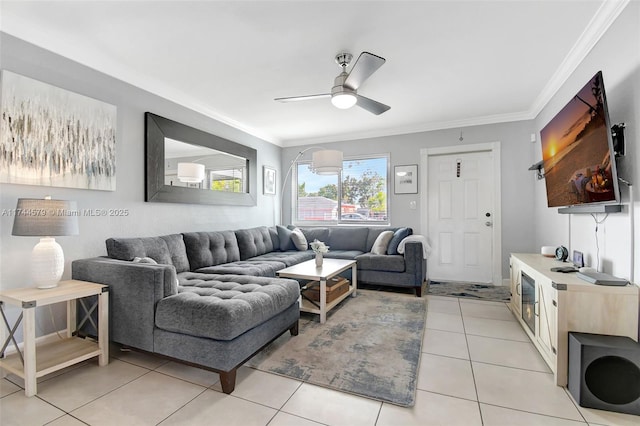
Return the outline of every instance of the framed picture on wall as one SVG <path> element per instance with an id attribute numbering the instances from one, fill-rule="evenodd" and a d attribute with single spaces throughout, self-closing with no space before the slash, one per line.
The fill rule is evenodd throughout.
<path id="1" fill-rule="evenodd" d="M 276 170 L 273 168 L 267 166 L 263 166 L 263 193 L 266 195 L 276 195 Z"/>
<path id="2" fill-rule="evenodd" d="M 418 194 L 418 165 L 399 165 L 394 167 L 394 194 Z"/>
<path id="3" fill-rule="evenodd" d="M 5 70 L 3 70 L 1 83 L 0 144 L 4 149 L 0 150 L 0 182 L 7 183 L 112 191 L 116 190 L 116 154 L 117 110 L 116 106 Z"/>

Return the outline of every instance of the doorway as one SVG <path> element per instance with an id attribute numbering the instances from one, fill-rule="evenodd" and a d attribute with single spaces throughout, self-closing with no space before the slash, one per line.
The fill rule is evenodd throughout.
<path id="1" fill-rule="evenodd" d="M 432 246 L 432 253 L 428 260 L 427 274 L 429 279 L 436 281 L 449 281 L 483 283 L 497 285 L 502 285 L 501 272 L 500 164 L 500 143 L 490 143 L 426 149 L 421 150 L 421 164 L 424 171 L 421 198 L 421 226 Z"/>

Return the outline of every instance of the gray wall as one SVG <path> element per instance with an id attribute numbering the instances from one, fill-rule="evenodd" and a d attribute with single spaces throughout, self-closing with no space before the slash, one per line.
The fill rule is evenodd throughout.
<path id="1" fill-rule="evenodd" d="M 420 164 L 420 149 L 427 148 L 494 142 L 501 142 L 502 240 L 502 278 L 509 278 L 509 252 L 530 252 L 535 250 L 533 190 L 535 183 L 534 173 L 528 170 L 534 156 L 534 145 L 530 140 L 534 129 L 532 120 L 507 123 L 468 127 L 462 129 L 464 141 L 459 141 L 461 129 L 441 130 L 319 145 L 329 148 L 342 150 L 345 158 L 356 155 L 390 153 L 392 170 L 394 165 Z M 418 233 L 426 233 L 421 229 L 421 215 L 427 213 L 420 210 L 420 194 L 394 194 L 392 185 L 389 192 L 390 218 L 392 226 L 410 226 Z M 287 180 L 287 187 L 284 192 L 283 213 L 283 223 L 291 223 L 291 182 Z M 288 166 L 295 157 L 304 147 L 290 147 L 283 150 L 283 167 Z M 414 210 L 409 209 L 409 202 L 415 200 L 418 207 Z M 304 155 L 303 159 L 310 160 L 312 149 Z"/>
<path id="2" fill-rule="evenodd" d="M 14 209 L 18 198 L 40 198 L 50 194 L 53 198 L 76 200 L 79 209 L 129 209 L 129 217 L 80 217 L 80 235 L 56 238 L 65 252 L 65 271 L 62 279 L 70 279 L 70 260 L 106 254 L 105 239 L 114 236 L 130 237 L 159 235 L 187 231 L 235 229 L 274 224 L 276 197 L 262 195 L 262 165 L 269 165 L 279 170 L 281 148 L 265 142 L 157 96 L 0 32 L 1 55 L 0 60 L 1 68 L 112 104 L 117 106 L 117 191 L 111 192 L 24 185 L 0 184 L 0 210 Z M 256 207 L 213 206 L 144 202 L 144 114 L 145 110 L 254 148 L 258 151 L 258 198 Z M 14 218 L 3 214 L 0 218 L 0 285 L 2 289 L 29 287 L 29 260 L 31 251 L 38 238 L 10 236 Z M 39 334 L 53 330 L 48 314 L 39 314 Z M 62 317 L 58 313 L 57 329 L 63 326 Z M 15 318 L 16 312 L 11 310 L 11 316 Z"/>
<path id="3" fill-rule="evenodd" d="M 635 201 L 635 223 L 640 217 L 638 171 L 640 167 L 640 157 L 637 151 L 640 131 L 640 2 L 630 2 L 620 15 L 558 92 L 535 119 L 535 128 L 538 133 L 597 71 L 602 70 L 611 123 L 626 122 L 626 156 L 617 160 L 619 176 L 634 184 L 633 190 Z M 564 244 L 571 250 L 583 251 L 587 265 L 596 266 L 598 256 L 594 219 L 589 215 L 559 215 L 556 208 L 547 208 L 544 181 L 540 181 L 535 186 L 536 213 L 535 218 L 537 233 L 536 246 Z M 612 214 L 598 228 L 598 238 L 600 267 L 604 272 L 631 279 L 631 264 L 635 264 L 636 272 L 640 267 L 640 256 L 637 252 L 633 261 L 629 255 L 631 246 L 640 234 L 636 228 L 635 236 L 630 234 L 629 189 L 621 184 L 622 201 L 625 205 L 622 213 Z M 542 158 L 540 144 L 536 143 L 536 162 Z M 599 215 L 598 220 L 603 219 L 605 215 Z"/>

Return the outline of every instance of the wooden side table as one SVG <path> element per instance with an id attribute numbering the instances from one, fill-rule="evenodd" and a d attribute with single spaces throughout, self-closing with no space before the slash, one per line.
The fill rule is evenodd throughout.
<path id="1" fill-rule="evenodd" d="M 9 332 L 0 351 L 0 368 L 25 379 L 25 396 L 34 396 L 37 392 L 37 378 L 91 358 L 98 355 L 100 367 L 109 363 L 108 346 L 108 286 L 79 280 L 60 281 L 57 287 L 49 289 L 25 288 L 7 290 L 0 293 L 0 313 Z M 36 345 L 35 332 L 35 308 L 61 302 L 67 302 L 67 325 L 65 338 L 53 342 Z M 97 306 L 98 312 L 98 342 L 73 336 L 76 329 L 76 300 L 93 295 L 98 296 Z M 20 307 L 22 312 L 14 325 L 10 326 L 4 311 L 4 304 Z M 22 321 L 24 346 L 21 353 L 13 335 Z M 17 351 L 5 357 L 5 351 L 10 342 L 14 343 Z M 86 317 L 82 321 L 94 321 L 89 317 L 96 307 L 95 305 L 85 310 Z"/>

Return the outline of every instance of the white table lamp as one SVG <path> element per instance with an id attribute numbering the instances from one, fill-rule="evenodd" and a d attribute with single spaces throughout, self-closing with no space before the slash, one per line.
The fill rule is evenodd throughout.
<path id="1" fill-rule="evenodd" d="M 55 236 L 77 235 L 79 231 L 78 226 L 76 201 L 54 200 L 48 197 L 44 199 L 30 199 L 22 198 L 18 199 L 13 226 L 12 235 L 19 236 L 32 236 L 41 237 L 39 242 L 32 251 L 31 264 L 32 277 L 35 285 L 42 289 L 56 287 L 62 276 L 64 269 L 64 256 L 62 248 L 55 240 Z"/>

